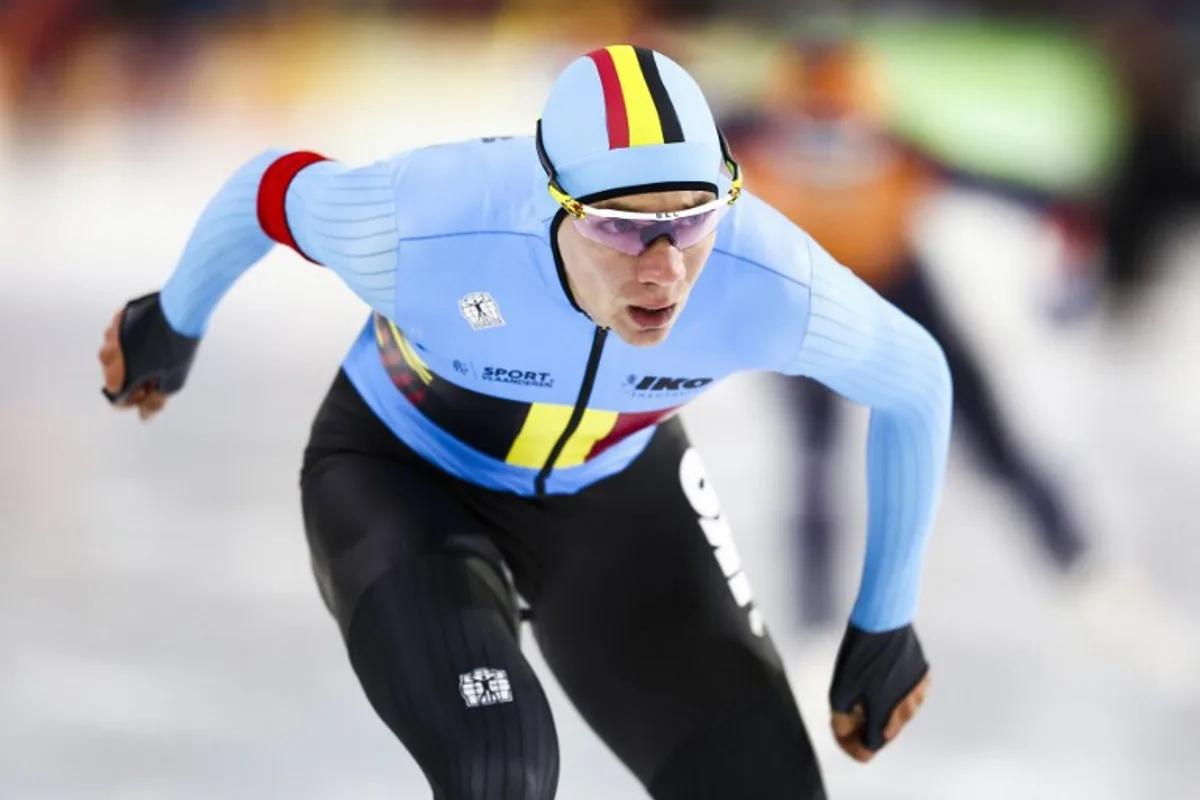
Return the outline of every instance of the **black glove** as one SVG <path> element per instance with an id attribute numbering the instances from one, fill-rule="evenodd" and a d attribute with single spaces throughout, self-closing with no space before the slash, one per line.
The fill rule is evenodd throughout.
<path id="1" fill-rule="evenodd" d="M 913 627 L 909 625 L 887 632 L 868 633 L 850 624 L 845 634 L 836 661 L 829 697 L 831 708 L 836 712 L 852 713 L 855 706 L 861 704 L 865 717 L 865 725 L 862 731 L 862 743 L 869 751 L 879 751 L 885 743 L 884 731 L 894 710 L 917 686 L 930 670 Z"/>
<path id="2" fill-rule="evenodd" d="M 124 383 L 117 392 L 110 392 L 106 387 L 101 391 L 111 403 L 121 402 L 135 389 L 151 381 L 157 390 L 165 394 L 173 394 L 182 388 L 189 372 L 200 340 L 182 335 L 173 330 L 163 314 L 158 291 L 132 300 L 125 306 L 120 323 L 119 344 L 125 366 Z"/>

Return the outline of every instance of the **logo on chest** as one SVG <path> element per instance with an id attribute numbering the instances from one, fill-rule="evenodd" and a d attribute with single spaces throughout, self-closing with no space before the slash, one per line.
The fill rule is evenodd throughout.
<path id="1" fill-rule="evenodd" d="M 706 377 L 696 378 L 660 376 L 650 375 L 643 376 L 635 375 L 628 375 L 623 387 L 626 391 L 636 397 L 643 398 L 649 398 L 672 397 L 695 391 L 713 382 L 713 378 Z"/>
<path id="2" fill-rule="evenodd" d="M 498 305 L 488 292 L 473 292 L 460 299 L 459 304 L 460 312 L 473 329 L 477 331 L 506 325 Z"/>

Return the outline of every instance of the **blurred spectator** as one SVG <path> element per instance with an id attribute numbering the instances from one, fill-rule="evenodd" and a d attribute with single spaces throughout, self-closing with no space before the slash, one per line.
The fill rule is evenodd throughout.
<path id="1" fill-rule="evenodd" d="M 1111 309 L 1117 312 L 1133 311 L 1160 262 L 1154 251 L 1178 212 L 1200 203 L 1200 139 L 1195 126 L 1200 87 L 1196 82 L 1200 60 L 1200 4 L 1192 0 L 979 0 L 941 4 L 955 9 L 967 8 L 997 20 L 1051 20 L 1064 25 L 1096 46 L 1108 60 L 1123 90 L 1131 127 L 1128 142 L 1115 166 L 1103 197 L 1092 211 L 1076 209 L 1076 221 L 1087 215 L 1105 280 L 1111 289 Z"/>
<path id="2" fill-rule="evenodd" d="M 959 321 L 945 307 L 914 246 L 912 220 L 925 197 L 945 180 L 937 163 L 884 131 L 875 107 L 882 101 L 866 62 L 852 40 L 801 45 L 783 50 L 762 107 L 722 124 L 747 175 L 747 187 L 806 229 L 819 244 L 928 330 L 944 347 L 955 386 L 955 433 L 967 436 L 984 468 L 1012 494 L 1027 515 L 1046 560 L 1060 571 L 1072 571 L 1084 554 L 1085 540 L 1060 493 L 1025 449 L 995 395 L 983 366 L 957 328 Z M 804 489 L 795 503 L 795 538 L 800 551 L 798 590 L 806 624 L 829 625 L 837 618 L 833 562 L 837 537 L 835 459 L 843 410 L 840 400 L 825 388 L 804 379 L 785 380 L 790 407 L 798 419 L 804 466 Z"/>
<path id="3" fill-rule="evenodd" d="M 34 124 L 51 122 L 57 101 L 61 95 L 74 48 L 89 30 L 97 0 L 8 0 L 0 9 L 0 50 L 5 60 L 5 95 L 14 117 Z"/>

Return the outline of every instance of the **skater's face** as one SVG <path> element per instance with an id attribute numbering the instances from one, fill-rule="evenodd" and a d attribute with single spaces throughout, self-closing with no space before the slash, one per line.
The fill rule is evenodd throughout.
<path id="1" fill-rule="evenodd" d="M 714 247 L 715 225 L 694 241 L 665 232 L 638 247 L 641 251 L 634 255 L 585 235 L 569 220 L 558 228 L 558 242 L 567 279 L 575 301 L 597 325 L 609 328 L 629 344 L 636 346 L 654 345 L 664 341 L 682 311 L 692 287 Z M 668 191 L 625 196 L 594 204 L 596 208 L 656 214 L 695 208 L 713 200 L 712 193 L 701 191 Z M 614 226 L 622 220 L 607 222 L 613 234 L 620 235 L 625 231 Z"/>

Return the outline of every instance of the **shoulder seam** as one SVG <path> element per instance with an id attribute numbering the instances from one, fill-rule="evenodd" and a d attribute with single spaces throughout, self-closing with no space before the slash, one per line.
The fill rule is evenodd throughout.
<path id="1" fill-rule="evenodd" d="M 548 241 L 536 233 L 519 231 L 497 230 L 475 230 L 473 231 L 462 231 L 399 237 L 399 242 L 411 242 L 470 236 L 491 235 L 501 235 L 535 239 L 541 241 Z"/>
<path id="2" fill-rule="evenodd" d="M 804 349 L 811 326 L 811 322 L 813 314 L 813 291 L 812 287 L 815 276 L 816 261 L 813 256 L 812 247 L 813 238 L 806 235 L 805 242 L 810 264 L 809 279 L 805 287 L 808 294 L 808 306 L 804 321 L 804 329 L 796 353 L 793 357 L 790 365 L 796 363 Z"/>
<path id="3" fill-rule="evenodd" d="M 761 262 L 720 248 L 714 248 L 714 253 L 718 253 L 772 274 L 779 278 L 802 288 L 808 294 L 808 307 L 804 322 L 804 328 L 795 355 L 782 368 L 786 369 L 797 361 L 806 341 L 812 316 L 812 284 L 813 268 L 815 264 L 811 248 L 812 238 L 805 234 L 805 244 L 810 266 L 808 283 L 802 282 L 790 276 L 780 272 Z"/>
<path id="4" fill-rule="evenodd" d="M 759 261 L 719 248 L 714 248 L 713 252 L 732 258 L 760 269 L 766 271 L 779 278 L 805 288 L 809 289 L 808 285 L 769 266 Z M 810 261 L 811 259 L 811 249 L 806 240 L 806 247 L 809 247 Z"/>

